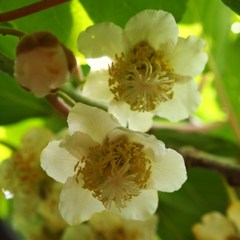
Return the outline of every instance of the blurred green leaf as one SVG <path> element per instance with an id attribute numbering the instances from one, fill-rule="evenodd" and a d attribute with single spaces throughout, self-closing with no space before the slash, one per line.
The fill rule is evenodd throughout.
<path id="1" fill-rule="evenodd" d="M 18 148 L 21 143 L 22 138 L 25 133 L 30 129 L 36 127 L 43 127 L 44 125 L 44 119 L 42 118 L 27 118 L 29 119 L 25 119 L 22 121 L 12 123 L 14 124 L 9 124 L 1 127 L 1 128 L 4 132 L 4 134 L 2 134 L 1 139 L 2 140 L 12 145 L 13 147 Z"/>
<path id="2" fill-rule="evenodd" d="M 224 49 L 222 48 L 228 43 L 229 39 L 230 30 L 231 24 L 231 12 L 221 1 L 217 0 L 210 0 L 212 1 L 204 0 L 199 1 L 195 0 L 191 0 L 186 11 L 182 20 L 183 23 L 194 23 L 199 22 L 202 27 L 202 37 L 206 40 L 207 50 L 209 50 L 218 58 L 222 60 L 223 54 Z"/>
<path id="3" fill-rule="evenodd" d="M 198 168 L 189 170 L 188 175 L 188 179 L 181 189 L 179 191 L 172 193 L 159 193 L 159 207 L 157 211 L 159 215 L 159 226 L 158 231 L 161 238 L 165 240 L 192 240 L 194 239 L 191 233 L 191 229 L 194 224 L 200 221 L 203 214 L 212 211 L 218 211 L 224 213 L 229 202 L 227 193 L 223 179 L 218 173 L 209 170 L 197 169 Z"/>
<path id="4" fill-rule="evenodd" d="M 106 21 L 110 21 L 122 27 L 124 27 L 127 21 L 133 16 L 137 13 L 145 9 L 159 9 L 167 11 L 173 14 L 176 20 L 176 21 L 180 21 L 185 10 L 188 0 L 180 0 L 182 1 L 174 0 L 170 0 L 166 1 L 162 0 L 147 0 L 149 1 L 141 0 L 136 1 L 132 0 L 118 0 L 114 1 L 110 0 L 105 0 L 103 5 L 103 2 L 99 0 L 80 0 L 83 5 L 87 11 L 89 15 L 95 23 L 100 22 Z"/>
<path id="5" fill-rule="evenodd" d="M 222 52 L 222 58 L 218 60 L 216 58 L 216 61 L 217 65 L 219 61 L 222 60 L 222 64 L 218 66 L 220 76 L 219 79 L 223 85 L 222 87 L 222 91 L 224 91 L 227 97 L 231 108 L 230 110 L 234 113 L 236 118 L 237 118 L 238 124 L 240 124 L 240 110 L 239 106 L 240 102 L 239 94 L 240 84 L 239 60 L 240 42 L 240 38 L 238 37 L 235 39 L 229 40 L 228 44 L 227 44 Z"/>
<path id="6" fill-rule="evenodd" d="M 191 0 L 183 20 L 184 23 L 198 22 L 201 24 L 203 37 L 206 40 L 208 53 L 209 54 L 208 69 L 214 73 L 214 85 L 218 93 L 218 99 L 222 108 L 228 114 L 229 120 L 236 136 L 240 139 L 240 107 L 239 109 L 240 101 L 239 94 L 240 84 L 239 57 L 240 43 L 238 35 L 231 32 L 231 25 L 236 17 L 234 13 L 219 0 L 214 0 L 210 1 L 206 0 L 199 1 Z M 209 111 L 206 107 L 206 112 Z"/>
<path id="7" fill-rule="evenodd" d="M 3 53 L 12 59 L 15 59 L 15 48 L 17 44 L 18 40 L 18 38 L 14 36 L 8 36 L 10 35 L 4 36 L 0 35 L 0 52 Z M 1 28 L 1 24 L 0 26 Z"/>
<path id="8" fill-rule="evenodd" d="M 221 1 L 225 4 L 235 12 L 238 14 L 240 14 L 240 0 L 223 0 Z"/>
<path id="9" fill-rule="evenodd" d="M 19 87 L 14 79 L 1 72 L 0 73 L 0 90 L 1 88 L 0 95 L 0 125 L 8 124 L 16 122 L 26 118 L 37 117 L 45 117 L 51 114 L 51 109 L 47 102 L 43 99 L 38 99 L 34 97 L 31 93 L 26 92 Z"/>

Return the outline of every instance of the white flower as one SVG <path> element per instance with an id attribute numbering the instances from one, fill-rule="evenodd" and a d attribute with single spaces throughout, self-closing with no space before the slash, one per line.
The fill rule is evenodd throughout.
<path id="1" fill-rule="evenodd" d="M 128 21 L 124 29 L 112 23 L 101 23 L 90 27 L 80 34 L 78 38 L 78 48 L 80 52 L 84 54 L 92 70 L 87 78 L 86 84 L 83 90 L 84 95 L 109 103 L 109 111 L 115 115 L 123 125 L 135 130 L 146 131 L 152 126 L 152 116 L 157 115 L 173 121 L 178 121 L 187 118 L 195 111 L 199 104 L 200 100 L 200 96 L 193 78 L 201 73 L 207 61 L 207 54 L 202 51 L 205 44 L 203 40 L 197 37 L 191 36 L 186 39 L 178 37 L 178 29 L 175 20 L 171 14 L 160 10 L 144 10 L 133 17 Z"/>
<path id="2" fill-rule="evenodd" d="M 240 233 L 239 235 L 240 227 L 240 201 L 233 201 L 229 207 L 228 207 L 226 216 L 216 211 L 205 214 L 202 219 L 202 222 L 200 223 L 195 224 L 192 229 L 194 235 L 197 240 L 235 240 L 240 239 Z"/>
<path id="3" fill-rule="evenodd" d="M 233 226 L 231 223 L 225 216 L 218 212 L 212 212 L 203 216 L 202 221 L 202 223 L 195 224 L 193 227 L 193 233 L 197 240 L 227 240 L 229 236 L 235 235 L 235 231 Z"/>
<path id="4" fill-rule="evenodd" d="M 139 220 L 143 220 L 151 216 L 156 210 L 158 203 L 158 199 L 157 190 L 167 192 L 171 192 L 179 189 L 186 179 L 186 170 L 182 156 L 174 150 L 165 148 L 164 144 L 153 136 L 138 132 L 134 132 L 121 127 L 119 123 L 109 114 L 97 108 L 87 106 L 81 103 L 77 103 L 71 110 L 68 118 L 69 130 L 69 135 L 60 141 L 51 141 L 43 151 L 41 157 L 41 165 L 48 175 L 52 177 L 56 180 L 64 184 L 60 197 L 60 211 L 62 215 L 69 224 L 77 224 L 89 220 L 94 213 L 101 212 L 106 209 L 115 214 L 123 217 L 127 219 Z"/>

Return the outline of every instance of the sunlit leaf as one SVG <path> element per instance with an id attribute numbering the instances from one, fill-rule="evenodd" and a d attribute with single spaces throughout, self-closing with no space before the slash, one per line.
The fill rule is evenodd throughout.
<path id="1" fill-rule="evenodd" d="M 239 77 L 240 79 L 240 73 L 238 65 L 240 45 L 239 36 L 235 35 L 231 32 L 231 26 L 235 17 L 234 13 L 220 1 L 216 0 L 209 1 L 205 0 L 200 1 L 191 0 L 183 20 L 186 23 L 198 22 L 202 24 L 202 34 L 206 41 L 207 45 L 207 49 L 209 54 L 208 69 L 210 71 L 214 74 L 214 86 L 217 90 L 218 98 L 221 107 L 228 115 L 232 127 L 236 135 L 240 138 L 240 110 L 239 106 L 240 102 L 239 94 L 240 84 Z M 209 111 L 206 107 L 206 112 Z"/>
<path id="2" fill-rule="evenodd" d="M 141 11 L 145 9 L 159 9 L 163 10 L 168 11 L 174 15 L 176 22 L 180 20 L 186 8 L 186 3 L 187 5 L 188 0 L 180 0 L 182 1 L 174 0 L 170 0 L 166 1 L 162 0 L 147 0 L 149 1 L 141 0 L 136 1 L 132 0 L 128 1 L 129 0 L 118 0 L 114 1 L 110 0 L 107 0 L 103 2 L 99 0 L 81 0 L 81 2 L 89 14 L 89 15 L 93 20 L 95 22 L 109 21 L 113 22 L 118 25 L 124 27 L 126 23 L 132 16 Z"/>

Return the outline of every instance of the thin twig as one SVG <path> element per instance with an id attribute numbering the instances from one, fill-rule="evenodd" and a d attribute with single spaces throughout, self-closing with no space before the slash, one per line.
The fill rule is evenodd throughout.
<path id="1" fill-rule="evenodd" d="M 221 162 L 216 158 L 213 157 L 215 156 L 207 156 L 206 154 L 202 155 L 196 150 L 191 149 L 189 150 L 184 149 L 180 150 L 177 150 L 183 155 L 185 162 L 187 168 L 198 167 L 215 170 L 222 174 L 230 185 L 236 187 L 236 186 L 240 186 L 240 165 L 235 164 L 231 164 L 223 162 Z"/>
<path id="2" fill-rule="evenodd" d="M 12 151 L 16 151 L 17 149 L 15 146 L 10 143 L 3 140 L 0 140 L 0 145 L 2 145 L 6 147 Z"/>
<path id="3" fill-rule="evenodd" d="M 26 36 L 26 33 L 22 31 L 16 29 L 8 28 L 0 28 L 0 34 L 4 36 L 7 35 L 15 36 L 20 38 L 24 36 L 25 34 Z"/>
<path id="4" fill-rule="evenodd" d="M 0 22 L 5 22 L 20 18 L 46 9 L 53 7 L 66 2 L 71 1 L 69 0 L 43 0 L 38 2 L 37 2 L 23 7 L 6 12 L 0 14 Z"/>
<path id="5" fill-rule="evenodd" d="M 87 105 L 96 107 L 101 109 L 105 111 L 107 111 L 107 107 L 104 105 L 102 105 L 102 104 L 85 97 L 77 93 L 70 88 L 66 86 L 62 86 L 60 90 L 68 96 L 73 100 L 76 102 L 81 102 Z"/>
<path id="6" fill-rule="evenodd" d="M 72 107 L 74 106 L 76 102 L 68 95 L 62 91 L 60 90 L 58 91 L 56 92 L 58 93 L 56 93 L 59 98 L 60 98 L 67 104 L 71 107 Z"/>
<path id="7" fill-rule="evenodd" d="M 67 117 L 69 113 L 69 108 L 55 95 L 48 95 L 45 97 L 46 99 L 54 109 L 58 111 L 59 113 L 65 117 Z"/>
<path id="8" fill-rule="evenodd" d="M 14 60 L 13 60 L 4 54 L 0 52 L 0 71 L 2 71 L 6 73 L 10 76 L 13 77 L 14 71 Z"/>

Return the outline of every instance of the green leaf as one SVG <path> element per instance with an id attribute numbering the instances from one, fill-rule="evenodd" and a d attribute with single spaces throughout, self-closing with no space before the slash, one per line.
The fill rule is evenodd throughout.
<path id="1" fill-rule="evenodd" d="M 25 119 L 19 122 L 14 122 L 13 124 L 9 124 L 1 127 L 2 130 L 4 134 L 3 133 L 1 137 L 0 135 L 0 139 L 5 142 L 6 142 L 12 146 L 17 149 L 20 145 L 22 140 L 23 135 L 32 128 L 43 127 L 44 127 L 44 119 L 42 118 L 27 118 L 29 119 Z"/>
<path id="2" fill-rule="evenodd" d="M 218 98 L 221 108 L 224 109 L 228 116 L 229 121 L 236 135 L 240 140 L 240 110 L 239 106 L 240 102 L 239 94 L 240 84 L 239 77 L 240 79 L 239 64 L 239 54 L 240 46 L 239 35 L 235 34 L 231 32 L 231 25 L 236 18 L 235 14 L 220 1 L 218 0 L 203 0 L 201 1 L 193 0 L 189 2 L 188 10 L 184 16 L 184 23 L 199 23 L 202 28 L 203 38 L 206 40 L 209 57 L 208 66 L 209 71 L 214 74 L 214 85 L 216 88 L 218 94 Z M 207 107 L 206 112 L 210 110 Z"/>
<path id="3" fill-rule="evenodd" d="M 218 211 L 224 213 L 228 204 L 229 204 L 227 192 L 225 188 L 224 182 L 221 176 L 215 172 L 209 170 L 197 169 L 191 169 L 188 173 L 188 179 L 181 189 L 179 191 L 172 193 L 159 193 L 159 207 L 157 211 L 159 218 L 159 225 L 158 232 L 161 238 L 165 240 L 193 240 L 191 229 L 193 225 L 201 220 L 202 215 L 211 211 Z"/>
<path id="4" fill-rule="evenodd" d="M 0 90 L 1 88 L 0 95 L 0 125 L 8 124 L 16 122 L 26 118 L 37 117 L 43 117 L 47 116 L 51 114 L 51 109 L 47 102 L 43 99 L 38 99 L 34 97 L 31 93 L 26 92 L 20 88 L 14 79 L 1 72 L 0 73 Z"/>
<path id="5" fill-rule="evenodd" d="M 110 21 L 122 27 L 124 27 L 127 21 L 133 16 L 137 13 L 145 9 L 159 9 L 167 11 L 173 14 L 177 22 L 181 19 L 184 12 L 186 8 L 187 0 L 180 0 L 182 1 L 174 0 L 167 0 L 169 1 L 161 0 L 137 0 L 139 1 L 131 0 L 114 0 L 116 1 L 109 0 L 105 0 L 104 3 L 100 0 L 81 0 L 81 2 L 88 13 L 95 23 L 100 22 L 106 21 Z"/>
<path id="6" fill-rule="evenodd" d="M 240 15 L 240 0 L 223 0 L 221 1 L 235 12 Z"/>
<path id="7" fill-rule="evenodd" d="M 13 36 L 1 36 L 0 34 L 0 52 L 3 53 L 9 57 L 13 59 L 15 58 L 15 47 L 17 44 L 18 40 L 19 39 Z"/>

